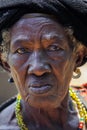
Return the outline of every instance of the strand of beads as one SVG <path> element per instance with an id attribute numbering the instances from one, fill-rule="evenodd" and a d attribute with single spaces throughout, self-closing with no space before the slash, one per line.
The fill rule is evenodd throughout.
<path id="1" fill-rule="evenodd" d="M 18 94 L 16 102 L 15 113 L 16 114 L 17 122 L 19 126 L 21 129 L 22 130 L 28 130 L 28 129 L 25 124 L 24 125 L 23 118 L 21 112 L 21 107 L 20 103 L 21 99 L 21 96 Z"/>
<path id="2" fill-rule="evenodd" d="M 80 100 L 74 91 L 74 89 L 73 91 L 71 87 L 69 90 L 70 96 L 72 97 L 72 101 L 73 99 L 76 103 L 79 111 L 80 117 L 80 121 L 78 126 L 78 130 L 82 130 L 86 121 L 87 124 L 87 112 L 84 106 L 81 102 Z M 21 105 L 20 100 L 21 102 L 21 96 L 18 94 L 16 102 L 15 112 L 18 124 L 21 130 L 28 130 L 28 128 L 27 128 L 25 123 L 23 121 L 23 117 L 21 113 Z"/>
<path id="3" fill-rule="evenodd" d="M 77 105 L 78 110 L 80 115 L 80 120 L 78 128 L 78 130 L 82 130 L 84 126 L 85 123 L 87 123 L 87 113 L 86 109 L 83 104 L 82 104 L 80 100 L 73 89 L 71 87 L 69 90 L 70 95 L 72 99 L 73 100 L 74 100 Z"/>

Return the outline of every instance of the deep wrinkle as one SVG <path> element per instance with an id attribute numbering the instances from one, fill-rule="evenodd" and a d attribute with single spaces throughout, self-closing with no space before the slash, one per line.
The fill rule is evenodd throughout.
<path id="1" fill-rule="evenodd" d="M 14 98 L 0 107 L 0 129 L 10 129 L 43 130 L 76 130 L 84 126 L 80 123 L 84 122 L 82 118 L 79 119 L 77 114 L 78 114 L 72 100 L 69 96 L 69 85 L 72 75 L 73 71 L 74 71 L 81 65 L 87 61 L 87 49 L 85 50 L 82 44 L 86 45 L 87 38 L 86 34 L 87 34 L 86 20 L 87 20 L 85 13 L 86 13 L 85 9 L 86 5 L 80 0 L 82 2 L 70 2 L 67 0 L 22 0 L 18 1 L 16 0 L 10 1 L 12 0 L 7 0 L 6 2 L 1 0 L 0 7 L 0 30 L 1 28 L 0 38 L 1 42 L 0 64 L 5 70 L 9 72 L 10 75 L 13 79 L 15 83 L 17 89 L 20 94 L 18 94 L 16 103 Z M 83 111 L 80 116 L 85 116 L 85 112 L 84 107 L 74 96 L 79 111 L 79 107 Z M 10 34 L 11 41 L 7 34 L 10 28 Z M 21 38 L 16 40 L 17 36 Z M 5 33 L 7 36 L 4 37 Z M 70 94 L 71 98 L 73 96 Z M 78 101 L 80 105 L 78 106 Z M 7 37 L 7 41 L 5 38 Z"/>
<path id="2" fill-rule="evenodd" d="M 58 44 L 61 48 L 62 45 L 60 45 L 59 43 L 61 42 L 62 43 L 61 40 L 62 42 L 63 37 L 58 35 L 57 33 L 48 33 L 50 34 L 46 34 L 41 38 L 41 42 L 42 42 L 44 47 L 50 45 L 54 43 Z M 20 45 L 21 45 L 27 48 L 29 47 L 27 46 L 33 47 L 33 43 L 32 40 L 28 40 L 31 39 L 27 36 L 19 35 L 21 36 L 16 36 L 18 37 L 14 40 L 13 41 L 12 43 L 13 45 L 11 49 L 11 50 L 15 48 L 16 44 L 18 44 L 16 45 L 20 47 Z M 57 39 L 58 39 L 58 40 L 57 41 Z M 44 43 L 45 43 L 45 44 L 44 45 Z M 63 48 L 64 47 L 62 47 L 62 48 Z"/>
<path id="3" fill-rule="evenodd" d="M 46 39 L 48 41 L 48 35 L 51 36 L 49 37 L 49 40 L 54 39 L 55 37 L 58 37 L 58 39 L 60 39 L 60 41 L 63 39 L 63 35 L 58 34 L 58 32 L 54 33 L 53 32 L 49 32 L 49 34 L 45 34 L 48 33 L 48 32 L 44 32 L 45 33 L 43 37 L 40 38 L 41 40 Z M 41 24 L 43 23 L 43 26 L 41 27 L 41 30 L 39 30 L 38 35 L 39 35 L 40 31 L 43 31 L 44 30 L 44 26 L 48 26 L 49 20 L 46 20 L 46 21 L 45 20 L 46 18 L 43 17 L 40 17 L 40 18 L 42 18 L 43 21 Z M 21 27 L 22 26 L 23 31 L 21 30 L 21 32 L 20 32 L 21 36 L 19 37 L 19 40 L 20 40 L 20 37 L 22 39 L 23 38 L 23 34 L 24 34 L 24 28 L 26 29 L 25 27 L 22 26 L 24 22 L 24 20 L 21 21 L 19 27 Z M 31 43 L 33 42 L 34 43 L 33 38 L 28 34 L 28 32 L 27 32 L 27 35 L 26 38 L 23 39 L 26 39 L 29 40 L 30 39 L 30 41 L 29 41 Z M 38 26 L 39 27 L 40 26 L 40 23 L 39 22 L 37 22 L 39 20 L 39 15 L 37 16 L 38 20 L 36 21 L 36 26 Z M 29 28 L 32 28 L 33 25 L 33 16 L 31 17 L 31 26 L 29 26 Z M 26 25 L 29 22 L 26 20 Z M 43 13 L 42 16 L 44 16 Z M 51 25 L 55 27 L 54 25 Z M 13 40 L 13 42 L 16 42 Z M 15 40 L 17 40 L 16 38 Z M 26 17 L 23 17 L 26 18 Z M 35 36 L 32 36 L 35 37 Z M 56 22 L 55 23 L 56 24 Z M 34 25 L 35 26 L 35 24 Z M 33 15 L 34 15 L 34 14 Z M 45 21 L 45 22 L 44 21 Z M 38 24 L 37 23 L 38 23 Z M 23 33 L 22 32 L 23 32 Z M 18 34 L 17 34 L 18 35 Z M 47 36 L 46 36 L 47 35 Z M 62 42 L 61 43 L 62 43 Z"/>
<path id="4" fill-rule="evenodd" d="M 58 113 L 57 112 L 57 110 L 59 114 L 59 108 L 61 108 L 63 112 L 64 111 L 62 106 L 66 106 L 66 112 L 68 106 L 66 105 L 67 101 L 68 93 L 68 85 L 73 71 L 74 65 L 75 64 L 73 61 L 74 57 L 70 48 L 68 40 L 63 27 L 59 26 L 61 25 L 57 23 L 55 23 L 55 21 L 49 18 L 45 18 L 45 20 L 43 24 L 43 20 L 40 16 L 39 20 L 38 17 L 32 20 L 32 18 L 27 19 L 27 23 L 26 24 L 26 19 L 27 18 L 19 20 L 13 27 L 11 30 L 11 50 L 13 45 L 16 48 L 22 47 L 25 49 L 27 45 L 28 49 L 30 49 L 30 47 L 29 42 L 33 47 L 32 51 L 28 53 L 24 52 L 23 54 L 19 54 L 17 50 L 16 53 L 12 53 L 12 50 L 10 51 L 9 56 L 9 63 L 11 71 L 11 73 L 14 79 L 19 92 L 21 94 L 24 104 L 22 107 L 24 111 L 22 112 L 25 113 L 26 109 L 30 110 L 32 106 L 32 111 L 36 110 L 38 114 L 38 109 L 44 112 L 44 118 L 42 119 L 46 119 L 46 116 L 48 113 L 47 122 L 43 122 L 44 126 L 43 126 L 41 120 L 43 113 L 41 115 L 39 119 L 36 114 L 34 117 L 29 111 L 29 120 L 32 116 L 32 118 L 35 123 L 33 125 L 37 124 L 36 118 L 37 119 L 39 123 L 39 127 L 44 127 L 45 126 L 48 127 L 53 128 L 54 126 L 53 120 L 49 120 L 48 117 L 53 117 L 54 119 L 53 111 L 52 113 L 53 110 L 56 116 L 55 118 L 56 122 L 60 122 Z M 20 40 L 17 41 L 17 37 L 22 37 L 23 32 L 24 32 L 25 37 L 30 38 L 27 42 L 25 40 L 20 42 Z M 49 91 L 47 91 L 48 87 L 45 86 L 49 84 Z M 52 32 L 49 39 L 48 37 L 49 33 Z M 26 119 L 25 123 L 30 121 Z M 35 20 L 39 22 L 35 24 Z M 57 45 L 56 47 L 52 48 L 50 48 L 54 46 Z M 23 23 L 21 24 L 21 20 L 23 20 Z M 36 90 L 33 88 L 37 86 Z M 40 23 L 40 26 L 38 26 L 38 23 Z M 61 118 L 61 124 L 63 120 Z M 49 109 L 50 107 L 50 111 L 49 113 Z M 49 21 L 48 23 L 46 22 Z"/>
<path id="5" fill-rule="evenodd" d="M 13 61 L 12 65 L 14 66 L 17 71 L 17 75 L 21 74 L 22 75 L 21 73 L 23 73 L 24 79 L 23 77 L 19 77 L 18 79 L 22 78 L 22 82 L 24 85 L 25 86 L 20 85 L 16 85 L 21 87 L 20 88 L 26 89 L 22 91 L 24 91 L 24 93 L 26 93 L 28 90 L 29 92 L 28 87 L 33 81 L 35 79 L 31 80 L 30 79 L 32 78 L 30 78 L 32 74 L 31 72 L 37 73 L 35 74 L 36 76 L 38 71 L 39 72 L 38 74 L 40 75 L 44 72 L 48 73 L 45 66 L 51 66 L 52 71 L 51 72 L 56 74 L 53 74 L 49 75 L 53 77 L 52 80 L 55 79 L 55 82 L 57 79 L 54 77 L 58 76 L 58 84 L 56 82 L 55 88 L 58 89 L 57 91 L 56 90 L 52 90 L 56 92 L 56 94 L 53 95 L 58 95 L 57 94 L 57 92 L 58 90 L 61 90 L 58 86 L 59 83 L 62 83 L 62 80 L 60 74 L 62 75 L 63 72 L 61 74 L 59 69 L 58 71 L 60 72 L 56 73 L 56 68 L 58 69 L 62 66 L 64 70 L 61 71 L 66 71 L 65 70 L 65 66 L 66 67 L 69 60 L 68 58 L 71 57 L 67 54 L 70 53 L 70 50 L 66 36 L 64 32 L 64 29 L 57 23 L 54 22 L 56 21 L 46 18 L 44 18 L 44 22 L 43 24 L 43 19 L 42 17 L 38 17 L 36 18 L 29 18 L 29 19 L 24 18 L 16 23 L 11 30 L 11 49 L 13 45 L 19 47 L 17 43 L 17 37 L 22 37 L 21 35 L 24 31 L 25 38 L 26 36 L 32 39 L 28 39 L 28 47 L 30 41 L 34 41 L 32 43 L 34 47 L 33 51 L 29 54 L 24 53 L 23 55 L 17 54 L 18 53 L 12 54 L 10 52 L 11 56 L 11 62 Z M 58 38 L 60 41 L 60 47 L 62 47 L 62 43 L 63 44 L 64 50 L 56 51 L 49 52 L 48 50 L 44 50 L 43 46 L 48 43 L 42 43 L 41 40 L 43 40 L 45 35 L 46 38 L 45 38 L 48 42 L 50 45 L 50 43 L 54 45 L 55 43 L 55 38 L 52 37 L 57 37 L 56 36 L 54 36 L 58 34 L 57 40 L 58 42 L 57 44 L 59 44 L 59 43 Z M 20 42 L 21 47 L 26 47 L 25 41 L 22 43 Z M 50 33 L 51 32 L 52 32 L 49 41 L 48 38 L 47 38 Z M 23 67 L 24 69 L 25 67 L 26 71 L 22 72 Z M 62 36 L 63 40 L 60 40 L 60 36 L 61 38 Z M 40 22 L 41 26 L 38 26 Z M 27 72 L 28 70 L 28 74 L 29 76 L 27 76 Z M 27 80 L 25 82 L 24 80 L 27 78 Z M 58 94 L 60 98 L 60 96 L 62 94 Z M 24 96 L 25 100 L 27 98 Z M 53 36 L 52 35 L 53 33 L 55 35 Z M 18 63 L 17 65 L 14 63 Z M 53 42 L 51 41 L 52 39 L 53 41 Z M 33 71 L 30 70 L 34 69 L 33 70 Z M 65 86 L 64 83 L 63 86 Z M 32 98 L 28 99 L 31 100 L 31 99 Z M 20 57 L 20 62 L 19 60 Z M 37 81 L 36 78 L 35 80 Z M 64 58 L 63 56 L 64 54 Z M 58 61 L 58 65 L 57 63 Z M 40 72 L 41 70 L 42 72 Z M 60 82 L 59 80 L 60 78 Z M 47 80 L 46 82 L 48 82 Z M 19 82 L 17 83 L 19 84 Z M 28 86 L 26 85 L 28 84 Z M 52 95 L 54 94 L 50 94 Z M 47 22 L 48 21 L 50 22 Z M 48 53 L 45 53 L 46 52 Z M 42 71 L 43 70 L 45 71 Z M 29 77 L 29 79 L 28 78 Z"/>

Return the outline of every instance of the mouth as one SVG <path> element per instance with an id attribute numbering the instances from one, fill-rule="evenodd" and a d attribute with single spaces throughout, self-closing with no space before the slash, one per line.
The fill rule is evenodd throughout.
<path id="1" fill-rule="evenodd" d="M 52 87 L 51 85 L 47 84 L 46 85 L 42 85 L 38 86 L 40 85 L 36 86 L 30 86 L 30 88 L 29 88 L 32 93 L 37 94 L 43 94 L 48 92 L 48 90 L 49 92 Z"/>

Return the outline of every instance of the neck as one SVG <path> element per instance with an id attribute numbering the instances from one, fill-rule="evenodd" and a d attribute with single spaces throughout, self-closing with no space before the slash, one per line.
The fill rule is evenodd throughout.
<path id="1" fill-rule="evenodd" d="M 53 109 L 46 110 L 38 108 L 39 109 L 29 106 L 29 104 L 28 104 L 23 101 L 21 102 L 22 104 L 22 113 L 24 120 L 25 123 L 26 121 L 26 125 L 30 127 L 30 124 L 34 124 L 32 125 L 35 126 L 36 129 L 36 126 L 41 127 L 39 126 L 43 127 L 45 126 L 45 127 L 53 130 L 53 125 L 55 128 L 55 125 L 58 125 L 58 129 L 60 126 L 65 127 L 64 125 L 65 125 L 68 120 L 68 116 L 69 118 L 68 113 L 70 116 L 70 110 L 68 109 L 72 109 L 72 110 L 74 109 L 69 107 L 69 103 L 68 96 L 66 96 L 66 97 L 62 103 L 60 107 Z"/>

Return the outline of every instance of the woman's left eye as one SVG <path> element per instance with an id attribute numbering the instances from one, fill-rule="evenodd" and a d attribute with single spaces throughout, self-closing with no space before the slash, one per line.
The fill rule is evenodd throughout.
<path id="1" fill-rule="evenodd" d="M 16 50 L 16 53 L 20 54 L 29 53 L 30 52 L 29 49 L 25 48 L 20 48 Z"/>
<path id="2" fill-rule="evenodd" d="M 61 48 L 57 45 L 50 45 L 47 49 L 50 51 L 58 51 L 63 49 Z"/>

